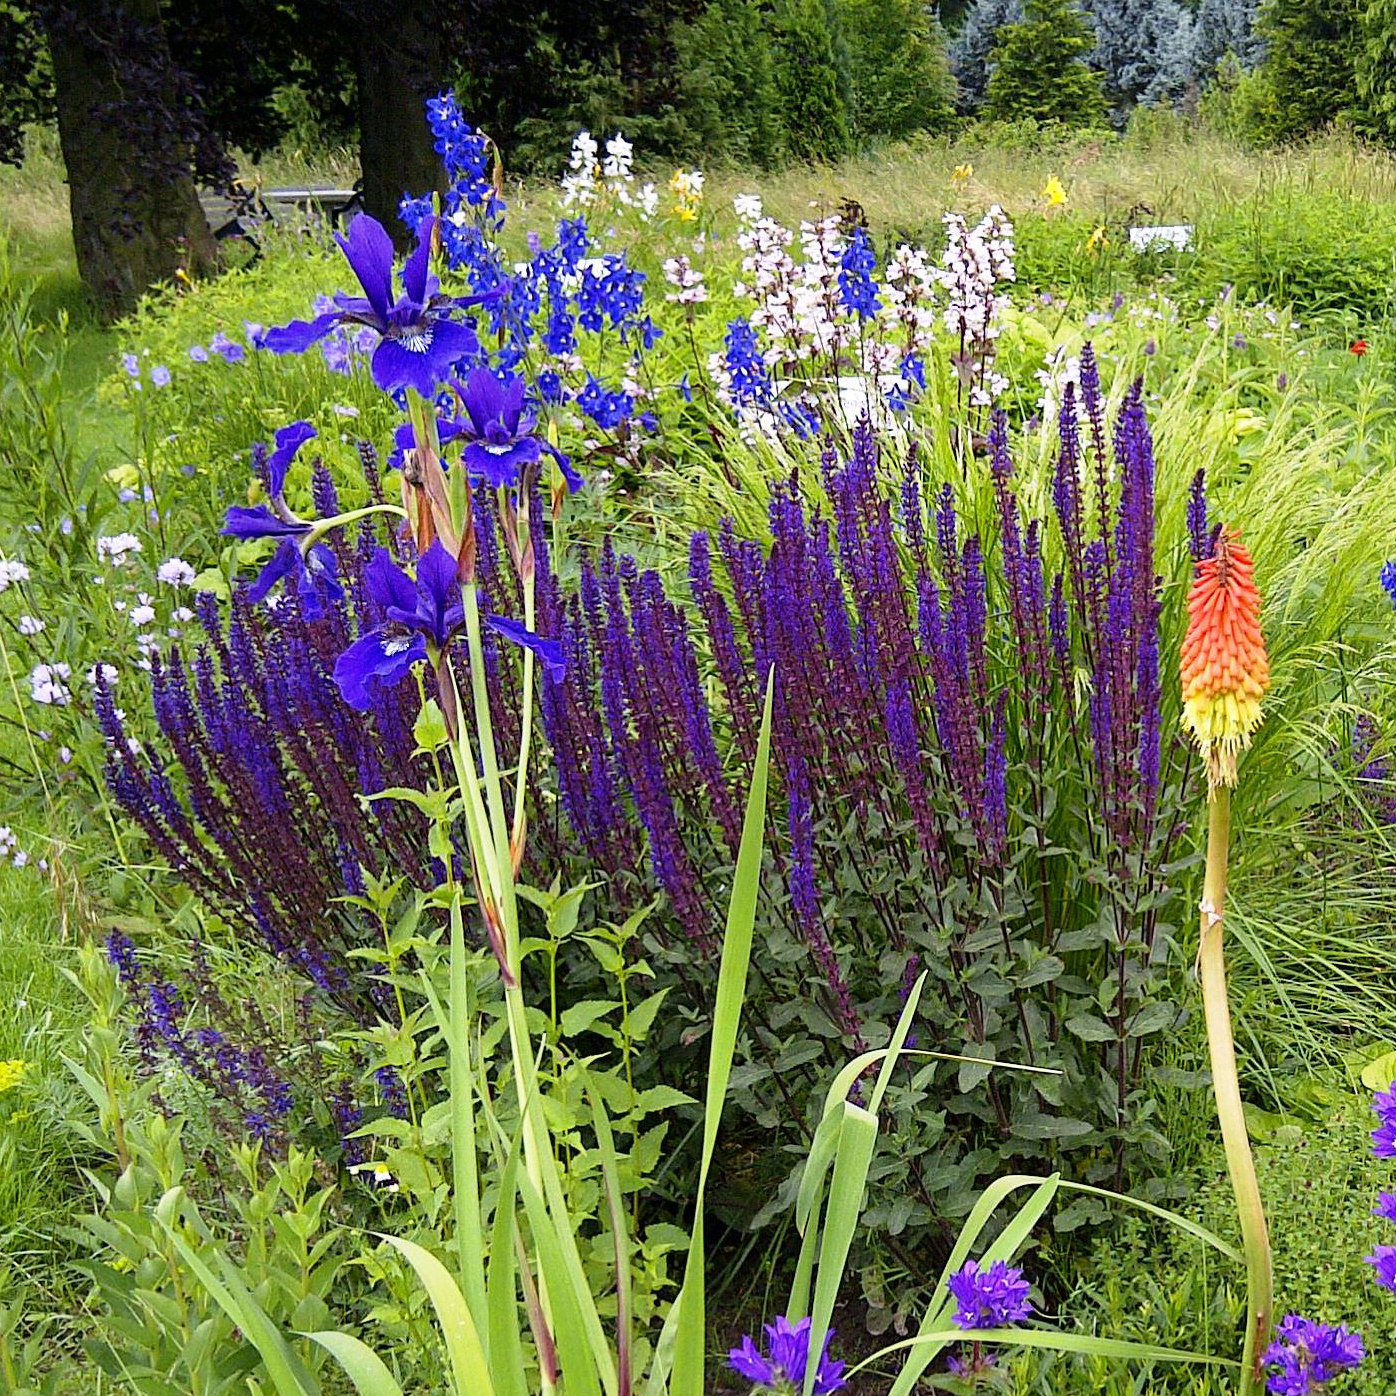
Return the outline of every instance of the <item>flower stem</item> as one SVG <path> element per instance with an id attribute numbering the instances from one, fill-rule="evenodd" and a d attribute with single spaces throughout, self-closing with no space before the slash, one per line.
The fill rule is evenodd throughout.
<path id="1" fill-rule="evenodd" d="M 1240 1377 L 1240 1396 L 1250 1396 L 1263 1386 L 1264 1351 L 1272 1320 L 1273 1280 L 1269 1239 L 1241 1099 L 1226 982 L 1223 942 L 1223 907 L 1226 891 L 1231 791 L 1221 784 L 1210 791 L 1208 842 L 1201 912 L 1201 933 L 1198 965 L 1201 982 L 1214 1092 L 1226 1159 L 1238 1212 L 1247 1267 L 1247 1316 Z"/>

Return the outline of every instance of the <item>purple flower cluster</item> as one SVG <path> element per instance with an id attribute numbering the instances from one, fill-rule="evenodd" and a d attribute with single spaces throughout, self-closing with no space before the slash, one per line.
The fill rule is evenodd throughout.
<path id="1" fill-rule="evenodd" d="M 778 1316 L 773 1322 L 764 1326 L 765 1342 L 764 1349 L 749 1335 L 744 1335 L 740 1345 L 730 1350 L 728 1360 L 730 1367 L 760 1388 L 778 1392 L 802 1391 L 806 1379 L 812 1320 L 808 1316 L 792 1324 L 785 1316 Z M 813 1390 L 819 1396 L 839 1390 L 847 1385 L 843 1361 L 831 1359 L 829 1349 L 834 1335 L 832 1330 L 826 1330 L 817 1361 Z"/>
<path id="2" fill-rule="evenodd" d="M 1379 1158 L 1396 1158 L 1396 1080 L 1386 1090 L 1375 1092 L 1371 1105 L 1378 1118 L 1378 1126 L 1371 1131 L 1373 1154 Z M 1376 1281 L 1389 1290 L 1396 1292 L 1396 1245 L 1378 1244 L 1366 1259 L 1374 1268 Z M 1373 1214 L 1396 1222 L 1396 1196 L 1382 1191 Z"/>
<path id="3" fill-rule="evenodd" d="M 334 532 L 324 542 L 340 584 L 336 593 L 310 598 L 293 588 L 274 607 L 253 601 L 258 588 L 240 587 L 225 613 L 210 593 L 199 597 L 202 642 L 154 657 L 150 681 L 159 743 L 134 743 L 104 681 L 96 685 L 95 710 L 107 742 L 107 782 L 114 797 L 180 879 L 235 927 L 308 978 L 358 1021 L 391 1012 L 391 997 L 356 968 L 351 953 L 377 936 L 343 896 L 363 891 L 362 870 L 390 867 L 424 890 L 437 885 L 445 871 L 427 853 L 417 813 L 399 802 L 360 799 L 394 785 L 425 789 L 433 775 L 430 763 L 415 754 L 416 691 L 359 678 L 363 715 L 346 704 L 335 677 L 336 666 L 358 637 L 416 633 L 422 599 L 414 583 L 392 564 L 392 585 L 370 585 L 371 571 L 384 568 L 381 538 L 366 521 L 353 538 Z M 497 604 L 516 614 L 522 602 L 494 521 L 489 491 L 474 494 L 479 580 L 487 613 Z M 517 666 L 494 665 L 491 696 L 501 741 L 518 740 Z M 452 568 L 443 595 L 443 619 L 460 608 Z M 361 445 L 371 492 L 380 491 L 374 451 Z M 333 488 L 325 477 L 315 490 L 322 506 L 334 511 Z M 394 615 L 399 591 L 411 595 Z M 436 610 L 422 622 L 435 632 Z"/>
<path id="4" fill-rule="evenodd" d="M 1266 1349 L 1263 1360 L 1273 1368 L 1268 1378 L 1267 1389 L 1278 1396 L 1305 1396 L 1338 1375 L 1344 1369 L 1356 1367 L 1365 1356 L 1362 1336 L 1341 1324 L 1334 1325 L 1313 1321 L 1291 1312 L 1277 1326 L 1275 1339 Z"/>
<path id="5" fill-rule="evenodd" d="M 1021 1269 L 999 1259 L 982 1268 L 975 1260 L 969 1260 L 945 1282 L 957 1305 L 952 1319 L 957 1326 L 968 1330 L 996 1328 L 1024 1320 L 1034 1311 L 1029 1296 L 1030 1286 Z"/>
<path id="6" fill-rule="evenodd" d="M 1043 521 L 1025 518 L 1014 492 L 1006 425 L 998 418 L 989 439 L 995 504 L 994 552 L 964 522 L 953 484 L 933 488 L 912 451 L 895 502 L 888 498 L 880 444 L 865 420 L 845 460 L 826 449 L 816 488 L 793 478 L 773 485 L 763 537 L 743 537 L 731 521 L 692 537 L 688 572 L 694 618 L 669 597 L 660 576 L 606 547 L 543 628 L 561 636 L 569 667 L 564 682 L 544 684 L 542 717 L 554 753 L 562 809 L 592 859 L 617 875 L 643 846 L 675 920 L 702 954 L 720 927 L 710 881 L 737 844 L 736 761 L 753 759 L 766 673 L 775 670 L 773 766 L 784 788 L 785 830 L 775 858 L 788 892 L 771 914 L 807 951 L 829 1020 L 855 1046 L 862 1036 L 854 974 L 868 968 L 835 933 L 850 935 L 849 897 L 855 894 L 900 967 L 915 947 L 902 928 L 924 916 L 945 938 L 919 941 L 942 984 L 954 1031 L 981 1043 L 1002 1020 L 974 986 L 987 961 L 1012 974 L 1007 925 L 994 911 L 1011 903 L 1028 908 L 1037 957 L 1052 956 L 1101 914 L 1085 881 L 1067 891 L 1036 850 L 1073 841 L 1100 849 L 1118 885 L 1138 887 L 1110 911 L 1116 957 L 1146 958 L 1155 932 L 1165 855 L 1178 821 L 1158 819 L 1162 792 L 1157 579 L 1153 554 L 1153 457 L 1139 389 L 1129 395 L 1108 445 L 1099 390 L 1087 359 L 1084 434 L 1073 410 L 1064 413 L 1055 491 L 1066 566 L 1047 585 Z M 1079 751 L 1088 828 L 1054 834 L 1039 774 L 1064 751 Z M 1031 1060 L 1062 1031 L 1057 1006 L 1009 988 L 1016 1051 Z M 1128 1032 L 1139 975 L 1129 972 L 1104 1054 L 1124 1105 L 1141 1057 Z M 869 876 L 911 856 L 918 871 L 882 891 Z M 824 904 L 840 868 L 848 878 L 837 921 Z M 1077 672 L 1092 676 L 1091 702 L 1078 718 Z"/>

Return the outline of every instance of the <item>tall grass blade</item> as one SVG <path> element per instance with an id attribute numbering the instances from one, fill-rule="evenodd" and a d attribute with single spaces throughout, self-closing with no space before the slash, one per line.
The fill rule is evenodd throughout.
<path id="1" fill-rule="evenodd" d="M 399 1251 L 414 1269 L 427 1292 L 436 1314 L 452 1369 L 454 1396 L 496 1396 L 489 1366 L 469 1308 L 458 1286 L 446 1268 L 430 1251 L 404 1238 L 383 1234 L 382 1239 Z"/>
<path id="2" fill-rule="evenodd" d="M 671 1390 L 673 1396 L 704 1396 L 704 1350 L 706 1331 L 704 1252 L 704 1210 L 707 1181 L 728 1086 L 748 972 L 762 862 L 774 676 L 768 673 L 762 723 L 727 915 L 710 1046 L 701 1165 L 695 1200 L 694 1222 L 681 1290 L 674 1305 L 676 1331 Z"/>
<path id="3" fill-rule="evenodd" d="M 326 1349 L 335 1359 L 353 1383 L 359 1396 L 403 1396 L 401 1388 L 383 1361 L 364 1343 L 350 1334 L 331 1330 L 307 1333 L 303 1335 Z"/>

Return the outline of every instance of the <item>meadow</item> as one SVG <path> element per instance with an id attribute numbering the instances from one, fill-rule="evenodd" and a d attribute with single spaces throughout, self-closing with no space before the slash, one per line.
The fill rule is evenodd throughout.
<path id="1" fill-rule="evenodd" d="M 1373 1150 L 1372 1095 L 1396 1078 L 1392 727 L 1396 720 L 1396 424 L 1392 406 L 1396 161 L 1340 134 L 1262 154 L 1179 118 L 1142 112 L 1121 137 L 985 125 L 823 167 L 677 172 L 583 145 L 562 182 L 502 183 L 467 127 L 448 136 L 454 190 L 423 251 L 456 306 L 405 290 L 425 324 L 472 323 L 451 394 L 385 379 L 371 316 L 277 339 L 271 328 L 329 313 L 356 273 L 322 227 L 281 227 L 219 278 L 163 290 L 113 329 L 89 314 L 73 266 L 54 142 L 35 131 L 24 167 L 0 171 L 0 574 L 7 829 L 0 878 L 0 1392 L 321 1394 L 841 1390 L 816 1349 L 786 1387 L 728 1352 L 780 1315 L 831 1328 L 853 1392 L 1243 1392 L 1249 1236 L 1238 1222 L 1212 1087 L 1197 924 L 1216 783 L 1186 737 L 1179 674 L 1191 585 L 1235 527 L 1254 562 L 1270 679 L 1235 782 L 1224 936 L 1241 1097 L 1274 1254 L 1276 1310 L 1361 1332 L 1367 1356 L 1335 1389 L 1384 1393 L 1396 1331 L 1388 1148 Z M 268 182 L 346 179 L 346 157 L 286 150 L 249 173 Z M 944 1284 L 973 1256 L 1011 1277 L 963 1323 Z M 1132 246 L 1131 226 L 1188 224 L 1188 247 Z M 426 580 L 433 538 L 459 562 L 449 581 Z"/>

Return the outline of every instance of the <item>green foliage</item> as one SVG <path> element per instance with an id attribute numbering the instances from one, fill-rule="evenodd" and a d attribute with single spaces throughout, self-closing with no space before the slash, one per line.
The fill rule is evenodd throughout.
<path id="1" fill-rule="evenodd" d="M 776 47 L 776 85 L 780 95 L 789 151 L 797 158 L 807 160 L 829 160 L 847 152 L 850 142 L 850 117 L 846 102 L 846 82 L 840 71 L 827 0 L 778 0 L 773 22 Z"/>
<path id="2" fill-rule="evenodd" d="M 1268 48 L 1263 70 L 1274 101 L 1257 110 L 1258 125 L 1254 134 L 1268 143 L 1295 140 L 1329 124 L 1352 116 L 1357 96 L 1355 58 L 1360 48 L 1361 0 L 1265 0 L 1257 27 Z"/>
<path id="3" fill-rule="evenodd" d="M 1081 126 L 1099 125 L 1105 115 L 1101 77 L 1086 61 L 1095 44 L 1086 17 L 1073 0 L 1032 0 L 1021 23 L 1001 28 L 991 60 L 992 66 L 982 114 L 989 120 L 1030 119 Z"/>
<path id="4" fill-rule="evenodd" d="M 1357 30 L 1357 49 L 1354 62 L 1357 93 L 1360 100 L 1359 124 L 1388 146 L 1396 145 L 1396 4 L 1391 0 L 1366 0 L 1360 7 Z"/>
<path id="5" fill-rule="evenodd" d="M 1371 1157 L 1366 1104 L 1345 1090 L 1308 1081 L 1303 1088 L 1326 1103 L 1308 1107 L 1289 1124 L 1271 1129 L 1257 1153 L 1257 1168 L 1275 1252 L 1277 1314 L 1295 1311 L 1330 1322 L 1343 1322 L 1363 1333 L 1369 1359 L 1344 1379 L 1342 1389 L 1354 1396 L 1380 1396 L 1389 1388 L 1389 1374 L 1381 1358 L 1396 1342 L 1396 1308 L 1362 1259 L 1376 1242 L 1390 1241 L 1388 1226 L 1368 1214 L 1379 1189 L 1393 1186 L 1389 1163 Z M 1084 1259 L 1061 1304 L 1088 1326 L 1142 1340 L 1166 1333 L 1171 1341 L 1212 1351 L 1232 1351 L 1237 1343 L 1245 1305 L 1241 1275 L 1177 1233 L 1163 1233 L 1145 1218 L 1122 1216 L 1115 1230 Z M 1015 1391 L 1025 1396 L 1068 1393 L 1072 1396 L 1123 1396 L 1138 1389 L 1125 1375 L 1088 1360 L 1059 1358 L 1022 1373 Z M 1190 1215 L 1227 1236 L 1233 1233 L 1230 1190 L 1223 1174 L 1209 1172 L 1195 1179 Z M 1228 1388 L 1196 1374 L 1156 1369 L 1143 1375 L 1147 1390 L 1160 1396 L 1220 1396 Z"/>
<path id="6" fill-rule="evenodd" d="M 860 141 L 872 137 L 904 138 L 915 132 L 944 130 L 952 120 L 954 85 L 949 73 L 943 37 L 928 8 L 914 0 L 838 0 L 838 22 L 847 42 L 854 98 L 854 130 Z"/>
<path id="7" fill-rule="evenodd" d="M 680 106 L 704 160 L 748 161 L 765 168 L 775 164 L 785 148 L 785 122 L 777 86 L 773 39 L 763 8 L 752 0 L 711 0 L 692 20 L 676 24 L 673 35 Z"/>

